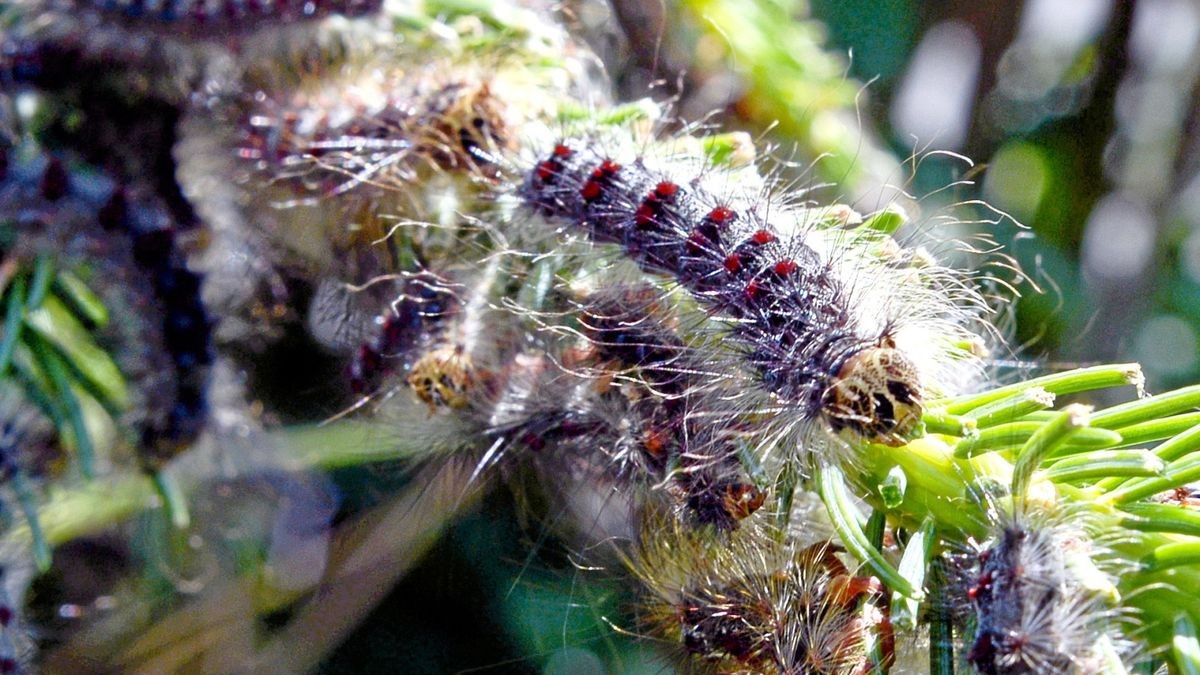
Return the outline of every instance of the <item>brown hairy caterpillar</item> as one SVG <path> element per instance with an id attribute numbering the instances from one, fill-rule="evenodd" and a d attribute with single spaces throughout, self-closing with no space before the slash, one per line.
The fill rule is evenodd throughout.
<path id="1" fill-rule="evenodd" d="M 645 585 L 640 619 L 646 634 L 680 650 L 687 672 L 750 672 L 789 675 L 799 673 L 864 673 L 885 664 L 874 664 L 869 654 L 870 635 L 877 630 L 884 637 L 881 654 L 890 663 L 892 648 L 887 616 L 864 600 L 881 597 L 885 590 L 875 578 L 858 575 L 844 563 L 835 544 L 822 540 L 805 546 L 793 540 L 785 544 L 762 527 L 741 528 L 726 541 L 707 540 L 650 518 L 655 527 L 644 527 L 625 559 L 627 567 Z"/>
<path id="2" fill-rule="evenodd" d="M 460 257 L 468 250 L 484 255 L 489 244 L 480 233 L 460 233 L 460 214 L 494 194 L 498 185 L 500 160 L 515 151 L 516 130 L 545 114 L 544 105 L 521 96 L 526 64 L 501 54 L 478 62 L 460 63 L 440 45 L 431 45 L 427 63 L 415 66 L 399 45 L 370 56 L 350 56 L 336 64 L 300 62 L 286 77 L 268 73 L 250 78 L 242 88 L 216 97 L 183 118 L 177 156 L 181 186 L 203 220 L 220 236 L 205 260 L 206 267 L 223 265 L 236 250 L 221 250 L 224 240 L 253 252 L 247 256 L 283 276 L 311 280 L 327 278 L 358 285 L 389 273 L 415 273 L 424 261 Z M 237 298 L 248 294 L 235 287 L 221 295 Z"/>
<path id="3" fill-rule="evenodd" d="M 665 476 L 668 491 L 679 504 L 679 511 L 690 520 L 722 530 L 732 529 L 762 506 L 767 494 L 748 480 L 738 454 L 737 434 L 717 423 L 705 405 L 712 405 L 699 380 L 701 366 L 675 333 L 665 307 L 658 305 L 658 289 L 645 285 L 622 289 L 600 290 L 580 304 L 579 321 L 593 359 L 605 367 L 615 369 L 617 382 L 637 415 L 643 471 L 652 476 Z"/>
<path id="4" fill-rule="evenodd" d="M 691 357 L 671 328 L 667 314 L 654 301 L 658 291 L 645 287 L 603 291 L 578 299 L 578 331 L 575 345 L 567 346 L 548 332 L 535 341 L 511 324 L 516 315 L 488 306 L 496 269 L 491 272 L 450 284 L 426 272 L 411 277 L 374 334 L 359 346 L 349 370 L 352 388 L 388 380 L 406 385 L 383 396 L 376 407 L 385 419 L 394 418 L 415 399 L 427 406 L 424 418 L 465 426 L 461 433 L 486 451 L 478 460 L 477 473 L 499 462 L 508 468 L 527 463 L 553 481 L 591 482 L 606 485 L 637 504 L 649 491 L 670 504 L 684 521 L 729 531 L 764 504 L 766 494 L 748 478 L 738 455 L 738 435 L 707 417 L 706 392 L 687 363 Z M 742 424 L 741 433 L 753 434 L 752 426 Z"/>

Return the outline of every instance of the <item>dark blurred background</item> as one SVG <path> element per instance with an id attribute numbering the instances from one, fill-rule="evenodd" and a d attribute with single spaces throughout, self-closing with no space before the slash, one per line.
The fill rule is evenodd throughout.
<path id="1" fill-rule="evenodd" d="M 915 151 L 944 150 L 967 155 L 977 163 L 972 171 L 959 161 L 929 162 L 911 180 L 914 193 L 931 192 L 955 179 L 970 178 L 977 186 L 956 188 L 955 199 L 982 198 L 1029 228 L 1005 228 L 1010 250 L 1043 293 L 1026 292 L 1014 311 L 1015 358 L 1051 368 L 1116 360 L 1141 361 L 1153 392 L 1200 380 L 1197 334 L 1200 324 L 1200 126 L 1196 90 L 1200 64 L 1200 4 L 1192 0 L 1035 0 L 1006 2 L 887 0 L 758 0 L 651 2 L 619 0 L 615 6 L 582 2 L 568 7 L 604 59 L 623 98 L 664 97 L 681 86 L 680 115 L 693 118 L 717 110 L 722 124 L 758 132 L 778 121 L 769 138 L 811 155 L 850 149 L 831 161 L 833 180 L 846 177 L 850 194 L 871 183 L 870 172 L 895 173 Z M 502 490 L 443 539 L 422 567 L 408 577 L 324 666 L 322 672 L 362 672 L 403 667 L 404 672 L 656 673 L 672 671 L 671 663 L 612 628 L 632 626 L 618 582 L 578 571 L 565 543 L 534 517 L 524 521 Z"/>

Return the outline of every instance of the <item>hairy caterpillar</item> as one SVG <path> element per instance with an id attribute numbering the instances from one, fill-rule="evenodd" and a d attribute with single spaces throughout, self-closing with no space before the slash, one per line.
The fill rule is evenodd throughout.
<path id="1" fill-rule="evenodd" d="M 771 452 L 840 450 L 846 481 L 876 509 L 870 522 L 912 528 L 933 509 L 949 539 L 966 537 L 974 507 L 958 508 L 967 460 L 919 457 L 908 498 L 880 497 L 890 453 L 918 455 L 916 435 L 962 435 L 961 446 L 984 443 L 987 415 L 937 399 L 960 392 L 976 367 L 981 302 L 966 276 L 943 268 L 917 245 L 903 247 L 891 236 L 899 216 L 888 211 L 863 219 L 845 207 L 818 208 L 792 184 L 745 161 L 728 162 L 707 151 L 714 141 L 681 135 L 673 141 L 648 133 L 646 120 L 554 101 L 576 96 L 570 55 L 541 73 L 529 68 L 530 52 L 508 60 L 485 46 L 491 34 L 477 22 L 462 20 L 400 47 L 373 45 L 366 59 L 314 49 L 304 58 L 267 64 L 230 47 L 237 72 L 190 97 L 174 159 L 185 194 L 206 222 L 209 248 L 192 261 L 205 271 L 207 311 L 223 323 L 225 344 L 266 336 L 311 288 L 367 288 L 353 304 L 378 310 L 384 288 L 399 296 L 347 358 L 347 390 L 419 458 L 454 449 L 477 467 L 472 481 L 497 463 L 506 475 L 530 464 L 548 488 L 635 504 L 627 521 L 661 507 L 716 546 L 731 546 L 747 567 L 720 556 L 712 568 L 686 561 L 686 582 L 664 581 L 670 562 L 641 567 L 664 634 L 685 652 L 735 670 L 862 669 L 867 637 L 888 632 L 876 616 L 857 625 L 845 618 L 882 595 L 829 551 L 808 553 L 792 531 L 756 537 L 766 518 L 782 520 L 804 469 L 767 461 Z M 1036 606 L 1011 582 L 1000 601 L 971 606 L 977 667 L 1003 672 L 1024 657 L 1000 639 L 1047 617 L 1065 623 L 1075 615 L 1004 615 L 1001 607 Z M 790 605 L 793 588 L 817 598 L 846 642 L 817 638 L 791 648 L 794 627 L 771 625 L 771 613 L 786 608 L 797 619 L 813 616 Z M 1006 542 L 1007 530 L 995 527 L 997 542 L 961 594 L 987 595 L 985 580 L 1075 537 L 1028 549 Z M 868 556 L 847 537 L 863 519 L 851 513 L 838 535 L 897 595 L 920 590 L 886 574 L 892 546 Z M 309 311 L 311 332 L 353 333 L 356 312 L 335 310 L 327 321 L 318 302 Z M 808 585 L 793 578 L 801 568 L 832 579 Z M 412 37 L 417 31 L 363 29 L 365 35 Z M 286 289 L 266 303 L 254 284 Z M 852 581 L 857 591 L 843 596 L 836 588 Z M 1065 668 L 1057 654 L 1040 660 Z M 683 546 L 686 558 L 708 553 Z M 539 81 L 550 70 L 562 79 Z"/>
<path id="2" fill-rule="evenodd" d="M 786 543 L 761 528 L 742 528 L 726 542 L 709 541 L 660 522 L 658 527 L 643 529 L 625 561 L 634 575 L 644 583 L 642 619 L 646 631 L 682 651 L 689 672 L 834 673 L 869 672 L 872 667 L 886 667 L 884 663 L 873 663 L 869 651 L 873 630 L 889 633 L 886 616 L 862 601 L 881 594 L 881 585 L 874 578 L 856 575 L 841 559 L 836 545 L 824 540 L 805 545 L 792 540 Z M 883 651 L 890 663 L 890 644 Z"/>
<path id="3" fill-rule="evenodd" d="M 388 373 L 407 384 L 412 396 L 429 406 L 429 416 L 460 419 L 489 447 L 480 468 L 510 456 L 505 465 L 531 463 L 546 476 L 568 476 L 609 485 L 636 504 L 644 489 L 654 486 L 685 520 L 727 531 L 762 506 L 766 495 L 748 479 L 738 453 L 738 434 L 712 423 L 705 394 L 696 381 L 696 370 L 651 287 L 601 291 L 578 299 L 579 332 L 575 343 L 564 346 L 551 339 L 537 349 L 510 326 L 500 327 L 512 317 L 481 304 L 489 291 L 488 275 L 453 287 L 427 272 L 412 276 L 371 337 L 358 348 L 348 370 L 352 389 L 360 390 Z M 740 434 L 752 435 L 753 424 L 742 424 Z M 482 345 L 478 329 L 493 333 Z"/>
<path id="4" fill-rule="evenodd" d="M 348 369 L 351 388 L 357 395 L 372 393 L 383 376 L 408 369 L 403 362 L 419 351 L 418 345 L 429 342 L 431 332 L 435 332 L 439 324 L 454 314 L 458 301 L 447 282 L 430 273 L 421 273 L 407 280 L 399 297 L 389 305 L 389 310 L 375 320 L 378 331 L 370 342 L 360 344 Z"/>
<path id="5" fill-rule="evenodd" d="M 98 71 L 101 77 L 123 83 L 133 91 L 145 91 L 174 100 L 185 99 L 190 91 L 202 86 L 230 86 L 238 79 L 243 67 L 236 56 L 240 53 L 256 54 L 260 59 L 274 49 L 295 49 L 287 43 L 316 43 L 320 27 L 329 18 L 369 17 L 380 12 L 382 0 L 268 0 L 262 3 L 257 0 L 67 0 L 63 2 L 40 0 L 17 0 L 0 9 L 6 25 L 0 68 L 3 80 L 57 89 L 79 81 L 80 74 Z M 133 75 L 123 70 L 128 67 L 141 71 Z"/>
<path id="6" fill-rule="evenodd" d="M 869 250 L 883 239 L 807 223 L 804 214 L 782 205 L 774 209 L 754 204 L 753 195 L 720 197 L 721 172 L 665 159 L 660 161 L 618 150 L 597 150 L 605 141 L 562 142 L 528 174 L 520 195 L 535 211 L 573 223 L 599 242 L 615 242 L 644 270 L 670 276 L 719 316 L 728 317 L 731 335 L 761 379 L 762 386 L 807 418 L 823 418 L 835 432 L 846 428 L 870 440 L 901 445 L 917 426 L 924 400 L 945 392 L 944 370 L 949 362 L 970 360 L 973 356 L 952 346 L 974 338 L 961 323 L 964 311 L 948 295 L 937 292 L 922 293 L 923 304 L 909 307 L 905 296 L 925 284 L 955 284 L 955 280 L 932 280 L 899 264 L 883 262 Z M 936 324 L 936 331 L 920 323 L 927 320 Z"/>
<path id="7" fill-rule="evenodd" d="M 258 276 L 270 287 L 271 279 L 298 278 L 314 285 L 327 278 L 358 285 L 386 273 L 416 273 L 425 262 L 463 254 L 462 245 L 482 253 L 487 245 L 459 232 L 458 212 L 495 189 L 498 160 L 513 150 L 513 130 L 545 114 L 545 104 L 522 99 L 529 63 L 501 52 L 477 62 L 459 58 L 443 43 L 424 36 L 417 45 L 398 43 L 365 55 L 300 59 L 285 77 L 270 72 L 250 74 L 245 85 L 212 99 L 183 118 L 177 155 L 182 190 L 211 229 L 220 235 L 204 258 L 206 269 L 227 265 L 231 256 L 254 259 L 262 268 Z M 238 299 L 265 294 L 234 286 L 233 277 L 215 273 L 211 295 L 213 304 L 235 307 Z M 576 77 L 568 69 L 545 66 L 564 82 Z M 375 42 L 385 41 L 390 32 L 365 28 Z M 547 35 L 545 49 L 561 44 L 561 36 Z M 227 320 L 230 335 L 248 332 Z M 416 54 L 430 62 L 413 68 Z M 214 175 L 233 176 L 233 182 L 213 180 Z M 430 223 L 425 227 L 398 227 L 414 223 Z M 418 51 L 428 41 L 428 53 Z"/>
<path id="8" fill-rule="evenodd" d="M 990 529 L 989 538 L 974 552 L 954 556 L 956 579 L 951 580 L 952 613 L 958 617 L 965 661 L 978 672 L 988 674 L 1071 672 L 1094 672 L 1115 661 L 1129 662 L 1135 647 L 1117 629 L 1131 619 L 1117 610 L 1115 581 L 1121 569 L 1113 569 L 1115 556 L 1088 531 L 1086 513 L 1068 517 L 1053 507 L 1047 510 L 1026 507 L 1014 515 L 1000 516 Z"/>

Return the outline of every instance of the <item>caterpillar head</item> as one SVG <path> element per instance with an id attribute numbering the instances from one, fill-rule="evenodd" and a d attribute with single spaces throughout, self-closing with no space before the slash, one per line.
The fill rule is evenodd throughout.
<path id="1" fill-rule="evenodd" d="M 923 393 L 917 368 L 913 361 L 897 348 L 891 339 L 885 337 L 878 345 L 863 349 L 847 359 L 823 397 L 822 410 L 834 430 L 850 429 L 871 441 L 896 446 L 905 444 L 921 418 Z"/>
<path id="2" fill-rule="evenodd" d="M 478 374 L 470 356 L 460 345 L 444 345 L 422 355 L 414 364 L 407 378 L 407 383 L 421 400 L 428 404 L 432 413 L 441 408 L 462 409 L 470 404 L 471 389 L 478 379 Z"/>

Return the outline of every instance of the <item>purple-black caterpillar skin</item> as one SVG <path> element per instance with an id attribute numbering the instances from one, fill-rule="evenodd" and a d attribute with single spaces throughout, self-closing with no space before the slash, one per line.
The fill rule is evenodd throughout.
<path id="1" fill-rule="evenodd" d="M 170 225 L 148 230 L 140 229 L 125 192 L 118 187 L 99 213 L 101 224 L 108 230 L 124 230 L 131 238 L 135 263 L 150 277 L 163 314 L 162 324 L 165 344 L 175 366 L 176 400 L 164 424 L 144 430 L 143 444 L 151 464 L 162 462 L 174 455 L 178 447 L 194 438 L 203 426 L 206 413 L 207 368 L 212 362 L 211 323 L 200 297 L 201 278 L 186 267 L 176 245 L 177 229 Z"/>
<path id="2" fill-rule="evenodd" d="M 350 18 L 371 15 L 380 9 L 383 0 L 75 0 L 67 3 L 34 1 L 24 3 L 23 10 L 28 12 L 51 11 L 62 12 L 86 19 L 81 25 L 121 27 L 128 30 L 162 31 L 176 38 L 182 35 L 194 39 L 223 41 L 232 36 L 246 34 L 267 26 L 286 25 L 338 15 Z"/>
<path id="3" fill-rule="evenodd" d="M 13 675 L 26 671 L 17 655 L 13 639 L 9 632 L 17 629 L 18 619 L 18 609 L 12 604 L 8 593 L 4 591 L 6 568 L 0 564 L 0 675 Z"/>
<path id="4" fill-rule="evenodd" d="M 426 338 L 455 313 L 458 307 L 457 297 L 445 281 L 433 274 L 426 272 L 414 276 L 405 283 L 401 297 L 383 316 L 378 323 L 379 330 L 372 340 L 360 345 L 348 369 L 348 375 L 352 391 L 356 394 L 367 394 L 375 390 L 383 376 L 396 371 L 395 359 L 406 361 L 412 357 L 414 349 L 424 343 Z"/>
<path id="5" fill-rule="evenodd" d="M 163 350 L 172 370 L 169 376 L 153 373 L 159 381 L 152 388 L 156 400 L 152 408 L 164 411 L 147 419 L 143 428 L 139 456 L 148 468 L 158 467 L 194 438 L 203 425 L 207 412 L 206 395 L 208 367 L 213 358 L 208 315 L 199 297 L 200 277 L 187 269 L 176 246 L 178 227 L 165 208 L 152 197 L 131 197 L 125 188 L 103 176 L 73 172 L 60 158 L 47 155 L 13 168 L 8 165 L 9 150 L 0 148 L 0 166 L 4 166 L 0 191 L 7 203 L 3 211 L 17 231 L 59 230 L 78 220 L 83 228 L 103 232 L 103 245 L 93 246 L 95 255 L 113 255 L 116 266 L 133 266 L 137 270 L 121 269 L 120 274 L 143 277 L 154 296 L 146 301 L 154 305 L 127 308 L 143 317 L 162 317 L 154 336 L 147 336 L 138 349 Z M 106 278 L 104 283 L 133 283 Z"/>
<path id="6" fill-rule="evenodd" d="M 764 217 L 752 210 L 738 213 L 694 182 L 684 186 L 648 168 L 639 160 L 624 166 L 591 149 L 562 142 L 528 174 L 521 192 L 526 203 L 545 216 L 564 218 L 585 229 L 595 241 L 617 243 L 644 271 L 671 276 L 714 311 L 733 319 L 732 333 L 767 389 L 812 417 L 824 413 L 834 429 L 850 428 L 868 436 L 893 439 L 913 422 L 905 411 L 920 406 L 921 393 L 910 365 L 893 352 L 888 334 L 863 335 L 847 305 L 847 294 L 818 254 L 799 237 L 781 237 Z M 868 386 L 846 389 L 835 385 L 857 370 L 865 374 Z"/>

